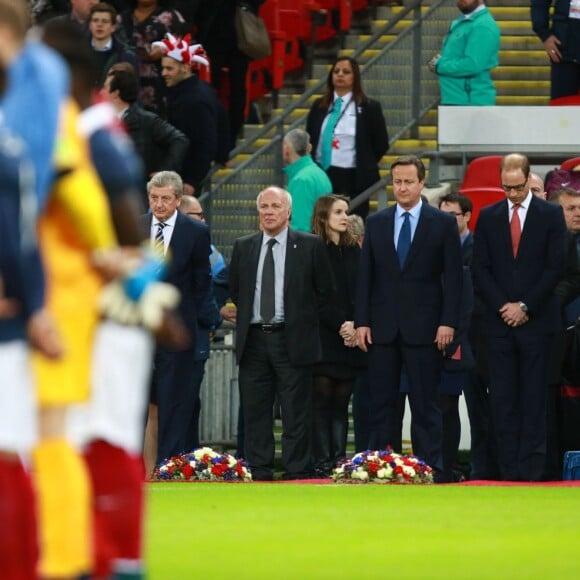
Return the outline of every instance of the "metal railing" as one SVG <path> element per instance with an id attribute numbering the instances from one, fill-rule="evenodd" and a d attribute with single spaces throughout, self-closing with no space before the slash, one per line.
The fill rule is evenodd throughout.
<path id="1" fill-rule="evenodd" d="M 392 144 L 404 136 L 418 138 L 417 126 L 423 116 L 439 102 L 439 90 L 436 76 L 428 71 L 426 63 L 439 49 L 450 22 L 456 15 L 456 0 L 437 0 L 429 7 L 422 7 L 422 0 L 413 0 L 367 40 L 358 46 L 351 55 L 360 61 L 365 92 L 380 102 L 383 108 Z M 284 185 L 284 178 L 281 151 L 281 140 L 287 130 L 304 124 L 306 112 L 296 115 L 297 110 L 308 109 L 312 98 L 322 93 L 327 79 L 325 75 L 299 97 L 267 123 L 250 138 L 232 151 L 231 158 L 247 155 L 247 159 L 226 175 L 215 180 L 215 170 L 210 177 L 214 181 L 200 198 L 211 223 L 213 241 L 228 260 L 234 239 L 257 229 L 255 199 L 258 192 L 268 185 Z M 374 195 L 379 196 L 379 206 L 386 204 L 386 182 L 384 178 L 355 199 L 357 205 Z M 395 37 L 369 59 L 367 51 L 378 45 L 383 37 L 391 35 Z"/>

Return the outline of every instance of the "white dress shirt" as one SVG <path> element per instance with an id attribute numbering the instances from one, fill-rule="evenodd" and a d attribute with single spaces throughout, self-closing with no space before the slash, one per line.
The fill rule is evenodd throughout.
<path id="1" fill-rule="evenodd" d="M 164 254 L 166 254 L 174 231 L 177 217 L 177 209 L 174 214 L 164 222 L 166 226 L 163 228 L 164 246 Z M 158 229 L 157 225 L 160 221 L 152 214 L 152 220 L 150 232 L 150 239 L 152 246 L 155 242 L 155 238 Z"/>

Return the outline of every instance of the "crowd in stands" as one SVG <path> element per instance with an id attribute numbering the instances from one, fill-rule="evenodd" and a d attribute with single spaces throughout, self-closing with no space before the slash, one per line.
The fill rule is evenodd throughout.
<path id="1" fill-rule="evenodd" d="M 143 578 L 143 482 L 157 463 L 200 446 L 200 389 L 210 351 L 210 334 L 225 320 L 235 324 L 241 405 L 239 454 L 246 459 L 256 482 L 275 478 L 274 406 L 281 408 L 283 480 L 328 477 L 347 454 L 348 406 L 353 399 L 356 450 L 402 448 L 402 423 L 406 398 L 410 403 L 412 450 L 433 468 L 435 483 L 454 482 L 460 433 L 459 396 L 465 394 L 471 429 L 473 478 L 530 482 L 560 478 L 562 446 L 558 439 L 557 394 L 562 382 L 580 380 L 561 372 L 570 356 L 564 329 L 577 323 L 580 309 L 580 190 L 562 185 L 554 190 L 532 171 L 526 156 L 515 153 L 503 157 L 499 176 L 506 199 L 482 209 L 474 233 L 469 230 L 473 201 L 456 192 L 444 196 L 432 207 L 423 196 L 427 168 L 414 154 L 398 157 L 390 166 L 395 204 L 368 216 L 368 203 L 349 215 L 350 201 L 379 179 L 378 164 L 390 145 L 381 105 L 364 94 L 358 61 L 339 56 L 329 70 L 325 95 L 313 103 L 305 128 L 288 131 L 281 146 L 289 186 L 267 186 L 256 195 L 259 231 L 236 240 L 229 266 L 211 241 L 199 195 L 212 162 L 224 163 L 241 126 L 241 101 L 230 102 L 229 119 L 212 86 L 202 79 L 215 63 L 248 67 L 234 47 L 213 43 L 217 19 L 226 5 L 218 2 L 201 17 L 188 1 L 134 0 L 99 3 L 89 0 L 30 2 L 37 22 L 44 22 L 38 38 L 26 38 L 30 24 L 27 6 L 17 0 L 0 0 L 0 305 L 0 523 L 0 576 L 4 578 Z M 495 31 L 481 0 L 457 0 L 461 10 Z M 429 66 L 442 78 L 451 66 L 446 44 Z M 196 23 L 207 50 L 189 36 Z M 477 73 L 483 91 L 490 94 L 487 74 Z M 224 82 L 213 69 L 212 83 Z"/>

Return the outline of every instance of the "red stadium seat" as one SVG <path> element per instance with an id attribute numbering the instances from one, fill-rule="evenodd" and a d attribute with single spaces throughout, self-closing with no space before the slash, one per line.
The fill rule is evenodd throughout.
<path id="1" fill-rule="evenodd" d="M 506 197 L 504 191 L 499 187 L 473 187 L 459 190 L 463 194 L 467 196 L 472 201 L 473 207 L 472 216 L 469 225 L 470 229 L 474 231 L 480 211 L 484 207 L 505 199 Z"/>
<path id="2" fill-rule="evenodd" d="M 560 165 L 560 169 L 569 170 L 573 170 L 578 166 L 580 166 L 580 157 L 574 157 L 576 158 L 571 158 L 566 160 Z"/>
<path id="3" fill-rule="evenodd" d="M 473 159 L 467 167 L 461 187 L 461 190 L 469 188 L 494 187 L 501 188 L 500 167 L 502 156 L 498 155 L 491 155 Z"/>
<path id="4" fill-rule="evenodd" d="M 580 105 L 580 92 L 579 94 L 556 98 L 551 100 L 550 103 L 551 106 L 569 106 Z"/>

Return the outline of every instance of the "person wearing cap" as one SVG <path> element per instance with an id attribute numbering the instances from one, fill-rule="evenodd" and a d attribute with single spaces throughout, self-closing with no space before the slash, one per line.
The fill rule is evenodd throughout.
<path id="1" fill-rule="evenodd" d="M 200 79 L 197 73 L 200 69 L 209 67 L 209 61 L 201 44 L 191 45 L 189 35 L 182 38 L 167 34 L 163 42 L 155 42 L 152 46 L 161 48 L 164 52 L 162 60 L 162 75 L 167 87 L 167 121 L 188 136 L 190 143 L 181 171 L 184 184 L 184 194 L 199 195 L 202 182 L 210 169 L 212 162 L 219 157 L 220 143 L 220 109 L 221 103 L 210 85 Z"/>

